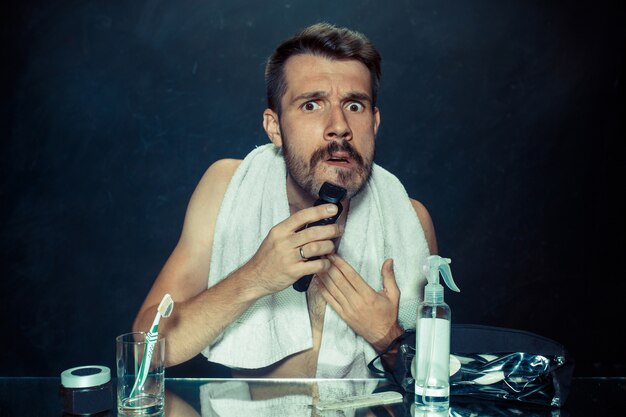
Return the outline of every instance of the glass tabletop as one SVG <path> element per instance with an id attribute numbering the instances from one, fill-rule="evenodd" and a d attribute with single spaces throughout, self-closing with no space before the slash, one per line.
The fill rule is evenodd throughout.
<path id="1" fill-rule="evenodd" d="M 216 417 L 242 416 L 249 417 L 276 416 L 330 416 L 417 417 L 423 415 L 415 412 L 410 396 L 406 396 L 403 402 L 389 405 L 350 409 L 320 411 L 315 406 L 319 401 L 365 394 L 390 388 L 386 381 L 373 379 L 364 380 L 260 379 L 251 380 L 229 379 L 178 379 L 166 378 L 166 402 L 165 417 L 191 416 Z M 540 407 L 518 402 L 506 402 L 484 401 L 468 397 L 452 396 L 448 415 L 453 417 L 486 416 L 548 416 L 552 417 L 623 416 L 626 403 L 626 378 L 573 378 L 571 391 L 563 408 Z M 64 416 L 60 391 L 60 378 L 0 377 L 0 416 Z M 98 417 L 117 416 L 114 401 L 111 410 L 97 415 Z M 441 417 L 441 414 L 431 413 L 427 417 Z M 116 388 L 113 380 L 113 393 Z"/>

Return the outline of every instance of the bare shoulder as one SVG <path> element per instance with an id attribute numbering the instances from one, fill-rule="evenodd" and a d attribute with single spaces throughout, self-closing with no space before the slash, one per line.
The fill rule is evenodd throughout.
<path id="1" fill-rule="evenodd" d="M 192 197 L 192 205 L 195 200 L 207 198 L 206 202 L 215 201 L 217 197 L 223 197 L 230 181 L 241 161 L 237 159 L 222 159 L 211 164 L 202 177 Z M 219 198 L 220 202 L 221 205 L 221 198 Z"/>
<path id="2" fill-rule="evenodd" d="M 430 254 L 437 254 L 438 252 L 437 242 L 434 227 L 431 216 L 425 206 L 420 202 L 411 198 L 410 200 L 413 207 L 424 231 L 425 235 L 429 248 Z"/>
<path id="3" fill-rule="evenodd" d="M 230 181 L 241 161 L 236 159 L 223 159 L 217 161 L 210 165 L 203 175 L 191 197 L 185 218 L 185 223 L 183 227 L 183 237 L 190 236 L 195 236 L 202 240 L 208 239 L 212 241 L 212 236 L 215 220 Z"/>
<path id="4" fill-rule="evenodd" d="M 199 186 L 204 186 L 222 188 L 225 190 L 233 175 L 242 161 L 238 159 L 222 159 L 211 164 L 204 174 L 200 182 Z"/>

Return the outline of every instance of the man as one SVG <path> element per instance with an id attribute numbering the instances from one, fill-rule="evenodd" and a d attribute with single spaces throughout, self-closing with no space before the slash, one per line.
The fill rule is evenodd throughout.
<path id="1" fill-rule="evenodd" d="M 268 107 L 263 114 L 263 126 L 272 143 L 255 149 L 243 160 L 219 160 L 209 167 L 190 199 L 180 240 L 155 282 L 135 319 L 134 330 L 147 331 L 163 294 L 170 293 L 176 303 L 172 316 L 161 322 L 160 333 L 167 337 L 166 362 L 169 367 L 187 360 L 202 352 L 209 360 L 230 366 L 236 376 L 293 377 L 368 377 L 366 363 L 404 331 L 402 326 L 414 326 L 416 304 L 425 280 L 419 266 L 426 256 L 438 251 L 431 219 L 423 205 L 408 197 L 397 179 L 373 163 L 375 138 L 380 124 L 380 113 L 375 104 L 380 74 L 380 56 L 371 43 L 360 33 L 320 23 L 307 28 L 282 44 L 269 59 L 266 68 Z M 312 207 L 322 184 L 327 181 L 348 189 L 343 211 L 336 224 L 305 228 L 307 224 L 335 215 L 337 208 L 333 203 Z M 291 284 L 309 273 L 315 276 L 306 294 L 295 291 Z"/>

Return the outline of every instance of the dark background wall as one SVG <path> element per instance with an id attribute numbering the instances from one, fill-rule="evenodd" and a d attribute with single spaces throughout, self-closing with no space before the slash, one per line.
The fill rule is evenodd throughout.
<path id="1" fill-rule="evenodd" d="M 562 342 L 577 359 L 576 375 L 625 375 L 623 338 L 624 180 L 623 136 L 625 43 L 623 2 L 591 1 L 456 0 L 247 2 L 243 1 L 64 1 L 3 4 L 2 91 L 0 169 L 0 331 L 6 344 L 0 359 L 0 375 L 57 375 L 65 368 L 93 363 L 114 366 L 114 336 L 128 331 L 145 294 L 177 241 L 188 199 L 207 166 L 223 157 L 242 157 L 255 145 L 267 142 L 260 124 L 264 105 L 263 62 L 281 40 L 307 25 L 322 20 L 364 31 L 383 54 L 383 77 L 379 106 L 383 115 L 376 160 L 402 179 L 410 195 L 428 206 L 437 230 L 441 254 L 453 258 L 453 274 L 463 293 L 446 295 L 456 323 L 483 323 L 532 331 Z M 172 372 L 206 374 L 217 370 L 198 363 Z"/>

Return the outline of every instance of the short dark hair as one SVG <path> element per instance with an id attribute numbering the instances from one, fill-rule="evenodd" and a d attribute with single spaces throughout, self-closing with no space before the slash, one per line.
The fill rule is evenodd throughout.
<path id="1" fill-rule="evenodd" d="M 326 23 L 318 23 L 304 29 L 282 43 L 268 59 L 265 70 L 265 77 L 267 93 L 267 106 L 279 114 L 281 110 L 281 100 L 287 88 L 284 73 L 284 67 L 287 60 L 293 56 L 303 54 L 311 54 L 338 60 L 357 60 L 364 64 L 370 71 L 372 100 L 372 107 L 376 106 L 376 101 L 381 72 L 381 56 L 372 43 L 362 34 L 358 32 Z"/>

